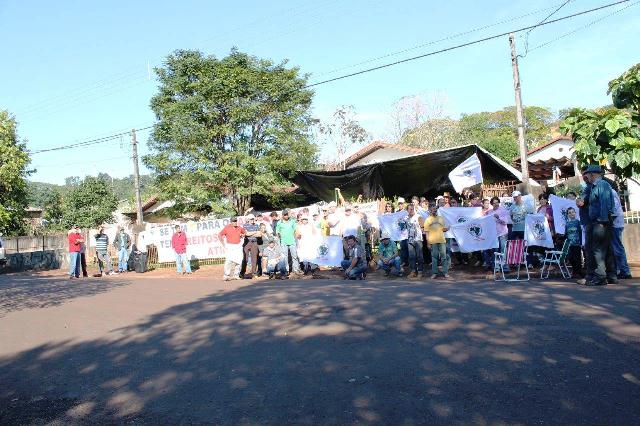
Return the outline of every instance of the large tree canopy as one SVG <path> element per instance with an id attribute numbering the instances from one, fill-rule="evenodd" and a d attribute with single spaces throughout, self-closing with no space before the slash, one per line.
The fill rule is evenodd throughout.
<path id="1" fill-rule="evenodd" d="M 241 213 L 249 206 L 252 193 L 272 196 L 274 187 L 286 181 L 296 170 L 310 168 L 316 161 L 316 146 L 310 142 L 310 129 L 312 122 L 309 112 L 313 92 L 305 89 L 306 77 L 300 75 L 298 68 L 286 68 L 286 62 L 275 64 L 234 50 L 226 57 L 203 56 L 200 52 L 180 50 L 170 55 L 162 68 L 155 69 L 160 83 L 159 92 L 151 99 L 151 107 L 158 119 L 151 136 L 150 147 L 153 152 L 144 158 L 145 164 L 157 173 L 159 185 L 164 194 L 180 203 L 209 203 L 222 198 L 231 203 L 236 211 Z"/>
<path id="2" fill-rule="evenodd" d="M 27 192 L 26 177 L 31 173 L 27 168 L 30 160 L 25 143 L 20 141 L 17 134 L 17 124 L 13 117 L 5 110 L 0 110 L 0 232 L 8 235 L 19 234 L 24 228 L 24 217 L 27 204 Z"/>
<path id="3" fill-rule="evenodd" d="M 109 185 L 104 181 L 94 177 L 88 176 L 80 183 L 66 194 L 63 201 L 62 216 L 61 224 L 64 229 L 68 229 L 76 224 L 82 228 L 93 228 L 102 224 L 114 222 L 113 214 L 117 207 L 117 199 Z"/>
<path id="4" fill-rule="evenodd" d="M 595 110 L 579 109 L 573 109 L 567 115 L 561 126 L 561 130 L 566 134 L 570 133 L 575 143 L 575 150 L 578 161 L 582 165 L 593 163 L 605 163 L 609 165 L 614 173 L 621 178 L 640 176 L 640 64 L 636 64 L 616 79 L 609 82 L 608 93 L 612 95 L 612 99 L 615 106 Z"/>

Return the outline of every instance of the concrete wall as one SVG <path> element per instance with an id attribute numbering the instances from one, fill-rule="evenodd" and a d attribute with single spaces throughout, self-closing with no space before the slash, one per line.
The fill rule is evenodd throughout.
<path id="1" fill-rule="evenodd" d="M 7 255 L 7 262 L 5 266 L 0 272 L 14 272 L 32 270 L 38 271 L 43 270 L 56 269 L 68 267 L 69 262 L 67 249 L 59 249 L 57 250 L 51 250 L 10 254 Z"/>
<path id="2" fill-rule="evenodd" d="M 627 256 L 628 262 L 640 265 L 640 223 L 634 223 L 632 224 L 625 224 L 625 228 L 623 234 L 623 242 Z"/>

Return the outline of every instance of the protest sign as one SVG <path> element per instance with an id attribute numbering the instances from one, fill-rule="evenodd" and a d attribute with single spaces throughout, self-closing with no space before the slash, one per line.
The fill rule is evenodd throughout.
<path id="1" fill-rule="evenodd" d="M 465 222 L 451 226 L 451 232 L 452 232 L 461 252 L 466 253 L 487 250 L 493 248 L 498 248 L 497 229 L 495 219 L 492 215 L 468 220 Z"/>

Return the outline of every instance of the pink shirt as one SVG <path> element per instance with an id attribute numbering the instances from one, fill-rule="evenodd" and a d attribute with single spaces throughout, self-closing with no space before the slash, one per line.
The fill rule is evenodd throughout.
<path id="1" fill-rule="evenodd" d="M 498 209 L 491 209 L 485 212 L 484 215 L 499 215 L 496 219 L 496 223 L 497 235 L 498 237 L 503 236 L 508 234 L 508 229 L 507 224 L 510 217 L 510 213 L 504 208 L 500 206 Z"/>

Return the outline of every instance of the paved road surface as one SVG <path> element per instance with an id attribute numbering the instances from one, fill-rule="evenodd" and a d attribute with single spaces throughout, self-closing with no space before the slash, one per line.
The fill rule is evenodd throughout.
<path id="1" fill-rule="evenodd" d="M 152 275 L 71 281 L 49 275 L 0 275 L 0 424 L 340 424 L 640 424 L 640 288 L 638 281 L 602 288 L 588 288 L 561 282 L 510 284 L 459 280 L 450 282 L 301 280 L 224 283 L 205 273 L 188 278 Z"/>

